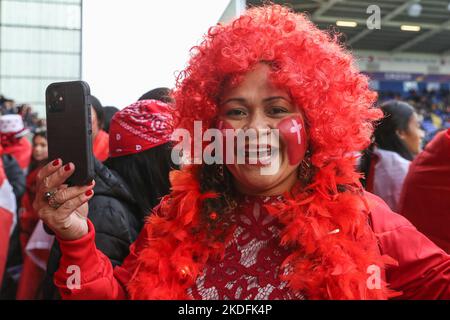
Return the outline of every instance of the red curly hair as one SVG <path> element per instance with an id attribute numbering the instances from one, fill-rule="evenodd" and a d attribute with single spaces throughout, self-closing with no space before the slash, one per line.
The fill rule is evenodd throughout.
<path id="1" fill-rule="evenodd" d="M 310 128 L 309 132 L 310 144 L 314 150 L 312 162 L 317 167 L 322 167 L 334 159 L 342 157 L 352 152 L 362 150 L 368 146 L 373 130 L 373 121 L 381 117 L 382 113 L 373 107 L 377 94 L 369 89 L 367 77 L 359 72 L 350 53 L 339 44 L 337 35 L 332 35 L 320 30 L 303 14 L 294 13 L 288 8 L 278 5 L 253 8 L 228 25 L 218 25 L 210 28 L 202 43 L 191 50 L 192 56 L 187 68 L 179 74 L 174 96 L 180 119 L 179 126 L 191 130 L 194 120 L 202 120 L 206 129 L 210 126 L 218 110 L 218 103 L 225 85 L 231 82 L 237 84 L 242 75 L 261 62 L 268 62 L 273 66 L 271 76 L 273 84 L 286 90 L 296 104 L 304 113 Z"/>

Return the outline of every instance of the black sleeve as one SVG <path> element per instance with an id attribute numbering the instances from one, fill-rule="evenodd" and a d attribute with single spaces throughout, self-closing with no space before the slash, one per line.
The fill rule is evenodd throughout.
<path id="1" fill-rule="evenodd" d="M 134 217 L 127 208 L 118 200 L 108 197 L 97 196 L 90 204 L 89 214 L 88 216 L 94 225 L 96 232 L 96 247 L 108 257 L 113 265 L 121 265 L 123 261 L 129 254 L 129 247 L 134 241 L 138 235 L 138 231 L 134 223 Z"/>
<path id="2" fill-rule="evenodd" d="M 16 199 L 20 199 L 23 194 L 24 194 L 26 185 L 26 178 L 24 173 L 18 164 L 15 158 L 10 155 L 6 154 L 2 156 L 5 172 L 8 179 L 13 189 Z"/>

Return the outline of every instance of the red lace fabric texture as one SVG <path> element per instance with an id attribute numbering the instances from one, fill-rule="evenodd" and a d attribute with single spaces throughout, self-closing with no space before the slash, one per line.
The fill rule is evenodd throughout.
<path id="1" fill-rule="evenodd" d="M 280 201 L 282 197 L 266 197 L 262 198 L 245 198 L 232 217 L 237 226 L 233 239 L 227 246 L 224 259 L 220 261 L 210 261 L 205 268 L 204 273 L 198 278 L 194 287 L 188 290 L 188 294 L 194 299 L 203 300 L 231 300 L 235 299 L 248 300 L 303 299 L 301 295 L 293 295 L 289 290 L 286 282 L 279 280 L 279 275 L 288 272 L 280 267 L 285 258 L 290 254 L 289 249 L 279 245 L 279 237 L 281 226 L 278 221 L 267 213 L 263 206 L 269 202 Z"/>

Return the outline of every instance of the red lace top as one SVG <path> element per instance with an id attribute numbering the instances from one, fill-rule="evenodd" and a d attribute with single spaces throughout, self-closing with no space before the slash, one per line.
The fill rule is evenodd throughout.
<path id="1" fill-rule="evenodd" d="M 205 300 L 212 299 L 230 300 L 234 299 L 251 300 L 284 299 L 303 299 L 303 296 L 295 296 L 288 291 L 287 283 L 280 280 L 279 275 L 287 271 L 280 268 L 283 262 L 290 252 L 288 248 L 280 246 L 279 237 L 281 226 L 275 218 L 269 215 L 263 205 L 276 201 L 280 201 L 282 197 L 246 197 L 237 209 L 231 219 L 237 226 L 232 241 L 227 245 L 224 260 L 209 262 L 206 267 L 202 276 L 197 279 L 195 287 L 189 289 L 188 293 L 192 298 Z"/>

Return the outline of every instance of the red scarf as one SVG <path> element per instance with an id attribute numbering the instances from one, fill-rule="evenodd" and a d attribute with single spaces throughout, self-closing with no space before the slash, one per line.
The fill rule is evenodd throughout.
<path id="1" fill-rule="evenodd" d="M 335 176 L 336 166 L 353 173 L 352 163 L 344 161 L 336 162 L 320 170 L 315 177 L 315 182 L 303 192 L 293 192 L 284 195 L 286 202 L 275 207 L 267 207 L 268 212 L 279 220 L 285 226 L 281 233 L 281 245 L 289 244 L 298 248 L 288 256 L 283 265 L 289 264 L 293 271 L 283 277 L 294 295 L 299 292 L 304 293 L 308 299 L 386 299 L 391 293 L 383 281 L 380 289 L 368 289 L 366 284 L 369 276 L 367 269 L 371 264 L 382 268 L 393 260 L 380 254 L 375 236 L 369 224 L 369 209 L 363 195 L 359 195 L 355 190 L 340 192 L 328 189 L 331 181 L 336 185 L 341 184 L 350 185 L 348 179 L 358 182 L 358 176 L 355 172 L 348 178 Z M 188 299 L 186 291 L 194 285 L 198 276 L 202 274 L 206 263 L 210 258 L 223 257 L 226 245 L 232 236 L 233 227 L 229 231 L 223 241 L 211 239 L 211 231 L 204 228 L 204 219 L 200 212 L 204 199 L 216 196 L 212 193 L 201 193 L 197 175 L 198 167 L 192 166 L 171 173 L 172 193 L 162 201 L 158 213 L 150 216 L 145 227 L 150 236 L 148 245 L 138 256 L 138 266 L 128 286 L 131 299 Z"/>

